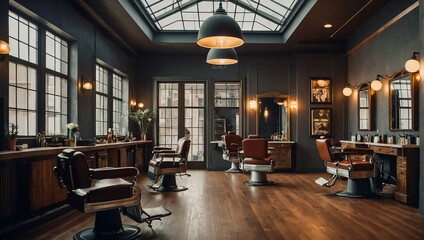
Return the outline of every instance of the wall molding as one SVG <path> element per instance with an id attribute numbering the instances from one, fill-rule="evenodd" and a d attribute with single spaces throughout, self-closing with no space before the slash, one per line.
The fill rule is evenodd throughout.
<path id="1" fill-rule="evenodd" d="M 386 29 L 408 14 L 410 12 L 419 6 L 419 1 L 417 1 L 414 3 L 399 14 L 385 24 L 381 27 L 375 32 L 362 41 L 357 45 L 347 52 L 347 55 L 350 55 L 356 51 L 371 40 L 381 33 Z"/>

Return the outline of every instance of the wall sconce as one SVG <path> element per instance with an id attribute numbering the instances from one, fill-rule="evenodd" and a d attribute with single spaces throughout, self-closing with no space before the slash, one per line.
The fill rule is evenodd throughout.
<path id="1" fill-rule="evenodd" d="M 138 106 L 140 109 L 144 107 L 144 104 L 143 103 L 139 103 Z"/>
<path id="2" fill-rule="evenodd" d="M 83 90 L 91 90 L 93 86 L 92 85 L 90 82 L 84 82 L 82 88 L 83 86 Z"/>
<path id="3" fill-rule="evenodd" d="M 0 54 L 5 55 L 10 53 L 10 46 L 7 42 L 0 40 Z"/>
<path id="4" fill-rule="evenodd" d="M 267 107 L 265 107 L 264 112 L 264 118 L 267 119 L 269 115 L 269 112 Z"/>
<path id="5" fill-rule="evenodd" d="M 297 104 L 296 100 L 292 100 L 291 103 L 291 108 L 293 109 L 297 109 Z"/>
<path id="6" fill-rule="evenodd" d="M 414 52 L 412 58 L 406 61 L 405 66 L 405 68 L 408 72 L 413 73 L 417 72 L 419 70 L 420 66 L 420 64 L 418 60 L 419 53 L 418 52 Z"/>
<path id="7" fill-rule="evenodd" d="M 257 108 L 257 101 L 253 99 L 252 98 L 249 102 L 250 111 L 251 110 L 256 110 Z"/>
<path id="8" fill-rule="evenodd" d="M 387 79 L 380 75 L 377 75 L 376 79 L 371 82 L 370 84 L 371 88 L 375 91 L 377 91 L 381 90 L 382 86 L 382 81 L 381 83 L 380 79 Z M 354 86 L 348 83 L 348 84 L 342 91 L 344 96 L 349 96 L 352 94 L 353 90 L 353 89 L 357 89 L 364 83 L 370 83 L 368 82 L 363 82 L 358 85 L 359 86 Z"/>
<path id="9" fill-rule="evenodd" d="M 135 106 L 136 108 L 137 102 L 134 100 L 130 100 L 130 103 L 131 111 L 135 111 Z"/>

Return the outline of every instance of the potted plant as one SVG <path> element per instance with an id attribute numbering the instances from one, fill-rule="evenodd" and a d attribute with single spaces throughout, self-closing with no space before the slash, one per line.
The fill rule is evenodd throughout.
<path id="1" fill-rule="evenodd" d="M 14 151 L 16 146 L 17 138 L 16 140 L 18 133 L 18 125 L 12 123 L 8 125 L 10 126 L 9 127 L 7 132 L 8 144 L 8 150 L 10 150 Z"/>
<path id="2" fill-rule="evenodd" d="M 139 125 L 141 134 L 141 140 L 146 140 L 146 134 L 149 126 L 152 120 L 153 116 L 149 109 L 141 110 L 140 108 L 139 110 L 130 114 L 130 118 L 135 121 Z"/>
<path id="3" fill-rule="evenodd" d="M 63 137 L 60 135 L 52 135 L 51 143 L 50 141 L 48 144 L 48 146 L 51 147 L 56 147 L 63 146 L 62 141 L 63 143 Z"/>

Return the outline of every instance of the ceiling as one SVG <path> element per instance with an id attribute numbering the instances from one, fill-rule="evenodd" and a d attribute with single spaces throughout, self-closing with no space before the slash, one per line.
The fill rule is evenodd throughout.
<path id="1" fill-rule="evenodd" d="M 346 52 L 345 45 L 346 38 L 358 27 L 362 24 L 380 9 L 380 8 L 390 0 L 318 0 L 293 31 L 285 43 L 249 43 L 249 41 L 242 46 L 236 49 L 239 55 L 280 54 L 286 54 L 304 52 Z M 87 5 L 107 24 L 136 52 L 140 54 L 152 54 L 163 55 L 182 54 L 186 55 L 201 54 L 207 54 L 208 49 L 200 47 L 196 44 L 196 35 L 189 36 L 190 42 L 182 41 L 178 35 L 173 35 L 167 42 L 158 40 L 152 42 L 151 39 L 159 39 L 154 37 L 154 32 L 147 29 L 149 25 L 147 19 L 140 17 L 139 13 L 129 11 L 124 6 L 129 4 L 133 5 L 137 0 L 116 0 L 112 1 L 96 0 L 77 0 Z M 369 4 L 350 21 L 346 25 L 345 23 L 362 8 L 367 4 Z M 328 23 L 333 24 L 332 28 L 327 29 L 322 26 Z M 269 39 L 276 36 L 269 35 Z M 336 30 L 345 24 L 339 31 Z M 306 3 L 311 0 L 305 0 Z"/>

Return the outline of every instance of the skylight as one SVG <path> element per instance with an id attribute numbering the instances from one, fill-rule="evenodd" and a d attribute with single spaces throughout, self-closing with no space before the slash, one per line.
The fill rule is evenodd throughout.
<path id="1" fill-rule="evenodd" d="M 143 10 L 156 30 L 160 32 L 171 31 L 198 31 L 203 22 L 218 8 L 219 1 L 207 0 L 136 0 L 142 3 Z M 300 0 L 229 0 L 223 2 L 223 7 L 229 16 L 233 17 L 238 22 L 243 32 L 281 32 L 284 25 L 291 14 L 295 14 L 293 10 L 296 9 L 296 5 L 299 4 Z"/>

